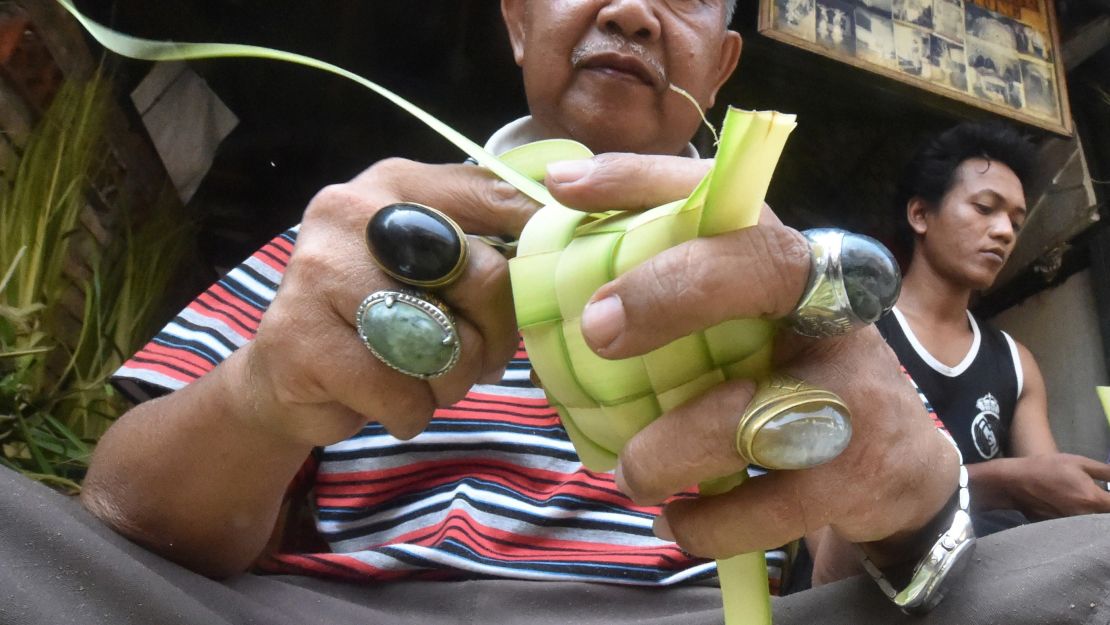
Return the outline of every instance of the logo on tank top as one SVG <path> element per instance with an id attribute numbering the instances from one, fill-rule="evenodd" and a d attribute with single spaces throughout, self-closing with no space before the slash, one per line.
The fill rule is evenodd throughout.
<path id="1" fill-rule="evenodd" d="M 1000 410 L 999 402 L 989 393 L 976 401 L 976 406 L 979 412 L 971 424 L 971 435 L 976 449 L 983 459 L 990 459 L 996 456 L 1000 450 L 998 438 L 1001 421 L 999 414 Z"/>

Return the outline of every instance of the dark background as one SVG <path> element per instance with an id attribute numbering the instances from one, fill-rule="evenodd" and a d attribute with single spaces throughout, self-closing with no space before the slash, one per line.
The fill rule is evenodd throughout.
<path id="1" fill-rule="evenodd" d="M 419 2 L 246 0 L 115 0 L 107 2 L 77 1 L 81 9 L 99 21 L 133 35 L 161 39 L 247 43 L 285 49 L 329 61 L 381 83 L 423 107 L 480 143 L 502 124 L 526 112 L 519 73 L 513 62 L 497 4 L 491 0 L 423 0 Z M 464 156 L 436 134 L 367 90 L 329 74 L 276 62 L 252 60 L 214 60 L 192 64 L 241 121 L 222 145 L 209 177 L 186 209 L 202 226 L 202 258 L 217 268 L 232 265 L 275 233 L 296 222 L 311 196 L 324 185 L 348 179 L 380 158 L 398 156 L 433 162 L 460 161 Z M 765 38 L 756 32 L 758 2 L 741 0 L 733 25 L 746 39 L 739 70 L 723 90 L 709 119 L 719 123 L 723 103 L 797 113 L 800 125 L 790 139 L 767 199 L 787 223 L 800 228 L 834 224 L 872 235 L 893 246 L 892 230 L 904 213 L 890 206 L 893 186 L 910 151 L 925 136 L 963 119 L 989 116 L 984 112 Z M 1073 110 L 1080 131 L 1092 137 L 1089 158 L 1095 179 L 1102 178 L 1110 104 L 1100 94 L 1110 83 L 1108 49 L 1104 49 L 1068 74 Z M 1062 37 L 1108 10 L 1102 2 L 1058 1 Z M 124 95 L 148 72 L 150 64 L 108 58 Z M 1046 280 L 1024 276 L 1004 299 L 1008 301 L 1045 286 Z M 1030 126 L 1027 131 L 1040 142 L 1050 135 Z M 710 151 L 704 132 L 695 141 L 705 154 Z"/>

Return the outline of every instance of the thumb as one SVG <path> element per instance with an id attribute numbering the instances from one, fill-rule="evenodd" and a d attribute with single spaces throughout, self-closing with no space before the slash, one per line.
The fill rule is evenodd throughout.
<path id="1" fill-rule="evenodd" d="M 548 165 L 545 184 L 557 201 L 566 206 L 585 211 L 628 210 L 641 210 L 655 207 L 687 197 L 713 166 L 712 160 L 672 156 L 607 153 L 589 159 L 554 162 Z"/>

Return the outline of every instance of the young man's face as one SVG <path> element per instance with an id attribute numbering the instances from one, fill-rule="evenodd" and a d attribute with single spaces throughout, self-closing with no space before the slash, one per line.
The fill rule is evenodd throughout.
<path id="1" fill-rule="evenodd" d="M 929 263 L 941 273 L 963 286 L 978 290 L 990 287 L 1013 249 L 1020 229 L 1026 218 L 1024 190 L 1020 181 L 1009 167 L 999 162 L 974 157 L 965 161 L 956 169 L 954 186 L 942 200 L 940 206 L 932 210 L 922 209 L 917 213 L 911 207 L 910 214 L 911 225 L 920 236 L 918 242 Z"/>
<path id="2" fill-rule="evenodd" d="M 725 0 L 501 0 L 516 62 L 522 67 L 529 108 L 548 136 L 576 138 L 597 153 L 615 151 L 670 154 L 680 153 L 697 128 L 701 118 L 692 103 L 667 88 L 670 83 L 691 93 L 706 110 L 713 104 L 717 91 L 736 66 L 740 50 L 740 37 L 724 25 Z"/>

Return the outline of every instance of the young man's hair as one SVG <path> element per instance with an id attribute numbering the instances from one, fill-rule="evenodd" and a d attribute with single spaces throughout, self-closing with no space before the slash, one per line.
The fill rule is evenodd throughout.
<path id="1" fill-rule="evenodd" d="M 930 210 L 938 210 L 943 199 L 957 182 L 956 171 L 960 164 L 971 158 L 982 158 L 991 163 L 997 162 L 1008 166 L 1019 179 L 1024 191 L 1028 187 L 1036 167 L 1036 149 L 1028 138 L 1011 125 L 997 121 L 964 122 L 937 135 L 922 145 L 909 161 L 897 189 L 894 206 L 898 216 L 898 242 L 907 251 L 914 247 L 914 233 L 905 217 L 906 208 L 912 198 L 919 197 L 926 201 Z"/>

